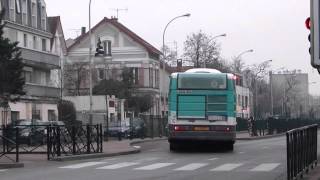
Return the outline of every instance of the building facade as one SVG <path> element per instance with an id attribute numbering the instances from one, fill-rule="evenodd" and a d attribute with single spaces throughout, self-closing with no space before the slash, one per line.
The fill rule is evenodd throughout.
<path id="1" fill-rule="evenodd" d="M 50 41 L 53 36 L 49 31 L 48 20 L 46 12 L 46 5 L 44 0 L 0 0 L 0 8 L 5 9 L 5 14 L 4 21 L 5 25 L 4 32 L 4 37 L 9 38 L 11 42 L 19 42 L 18 46 L 21 48 L 21 55 L 24 64 L 23 73 L 26 83 L 24 87 L 26 95 L 22 96 L 20 101 L 15 103 L 9 103 L 11 112 L 9 115 L 9 121 L 12 121 L 20 119 L 25 119 L 29 120 L 34 119 L 39 119 L 45 121 L 52 121 L 57 119 L 58 112 L 57 109 L 57 100 L 59 96 L 59 88 L 52 83 L 51 75 L 52 71 L 59 68 L 59 56 L 51 53 L 51 48 Z"/>
<path id="2" fill-rule="evenodd" d="M 89 45 L 92 44 L 92 49 L 91 53 L 93 61 L 92 76 L 93 88 L 100 81 L 104 79 L 122 80 L 121 75 L 124 69 L 129 69 L 133 75 L 133 82 L 135 85 L 138 94 L 150 94 L 153 98 L 153 106 L 148 113 L 152 115 L 158 115 L 165 114 L 166 109 L 164 103 L 168 93 L 168 85 L 164 85 L 169 83 L 169 74 L 159 65 L 161 52 L 123 25 L 115 18 L 105 18 L 91 29 L 92 35 L 90 39 L 89 33 L 82 29 L 82 34 L 77 38 L 73 42 L 68 48 L 68 55 L 64 64 L 65 68 L 65 95 L 89 95 Z M 99 57 L 95 57 L 96 50 L 98 42 L 100 42 L 104 51 L 104 55 Z M 160 89 L 164 92 L 160 93 Z M 164 97 L 160 98 L 160 94 Z"/>

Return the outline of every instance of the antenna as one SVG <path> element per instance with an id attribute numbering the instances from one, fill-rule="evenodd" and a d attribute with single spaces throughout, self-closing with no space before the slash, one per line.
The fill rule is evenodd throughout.
<path id="1" fill-rule="evenodd" d="M 127 13 L 128 9 L 128 8 L 123 9 L 117 8 L 113 8 L 110 10 L 116 11 L 117 15 L 116 16 L 117 19 L 119 19 L 119 11 L 126 11 Z"/>
<path id="2" fill-rule="evenodd" d="M 69 29 L 67 30 L 75 32 L 77 37 L 78 37 L 81 30 L 82 29 Z"/>

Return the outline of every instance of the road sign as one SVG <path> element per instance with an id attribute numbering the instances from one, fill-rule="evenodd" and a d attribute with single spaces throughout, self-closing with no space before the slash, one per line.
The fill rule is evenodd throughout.
<path id="1" fill-rule="evenodd" d="M 311 65 L 315 68 L 319 69 L 320 67 L 320 55 L 319 51 L 320 47 L 319 48 L 320 38 L 320 29 L 319 24 L 320 26 L 319 19 L 320 21 L 319 7 L 320 5 L 319 0 L 311 0 L 310 2 L 311 6 L 310 8 L 311 12 L 310 16 L 311 22 L 311 29 L 310 27 L 311 33 L 311 47 L 310 51 L 311 55 Z"/>

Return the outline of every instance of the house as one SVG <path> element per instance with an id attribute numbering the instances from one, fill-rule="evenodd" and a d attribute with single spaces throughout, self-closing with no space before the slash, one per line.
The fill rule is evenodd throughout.
<path id="1" fill-rule="evenodd" d="M 83 28 L 80 36 L 74 40 L 67 40 L 72 45 L 68 46 L 68 55 L 65 64 L 65 95 L 69 96 L 72 95 L 89 95 L 89 46 L 91 41 L 92 47 L 92 56 L 96 53 L 97 44 L 100 42 L 105 55 L 98 57 L 92 57 L 94 63 L 93 67 L 92 78 L 93 88 L 100 80 L 107 79 L 121 80 L 121 75 L 125 67 L 132 72 L 134 77 L 133 81 L 137 89 L 137 94 L 148 94 L 152 95 L 153 101 L 153 107 L 149 110 L 148 114 L 155 115 L 165 115 L 167 110 L 166 106 L 169 82 L 169 74 L 168 70 L 164 70 L 160 62 L 160 58 L 161 52 L 153 46 L 119 22 L 116 18 L 107 18 L 105 17 L 91 29 L 91 38 L 89 37 L 89 33 Z"/>
<path id="2" fill-rule="evenodd" d="M 12 42 L 19 41 L 18 45 L 21 49 L 21 55 L 24 64 L 23 73 L 26 83 L 24 87 L 26 95 L 22 96 L 20 101 L 15 103 L 9 103 L 11 113 L 9 113 L 9 120 L 14 121 L 20 119 L 40 119 L 44 121 L 52 121 L 57 119 L 58 112 L 57 109 L 57 101 L 60 91 L 58 87 L 54 85 L 50 78 L 52 70 L 59 69 L 59 56 L 50 52 L 50 40 L 53 36 L 49 29 L 45 3 L 44 0 L 0 0 L 0 8 L 5 8 L 5 16 L 4 20 L 5 24 L 4 33 L 4 37 L 9 38 Z"/>

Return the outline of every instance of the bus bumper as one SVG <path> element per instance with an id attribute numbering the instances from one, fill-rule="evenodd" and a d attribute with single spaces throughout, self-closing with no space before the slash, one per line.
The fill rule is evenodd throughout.
<path id="1" fill-rule="evenodd" d="M 236 138 L 236 132 L 229 132 L 209 131 L 203 132 L 193 131 L 171 131 L 170 133 L 169 131 L 168 141 L 171 142 L 190 141 L 198 141 L 217 142 L 235 142 Z"/>

